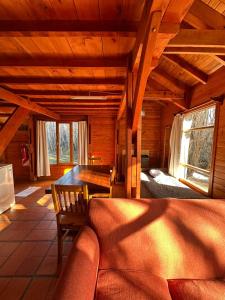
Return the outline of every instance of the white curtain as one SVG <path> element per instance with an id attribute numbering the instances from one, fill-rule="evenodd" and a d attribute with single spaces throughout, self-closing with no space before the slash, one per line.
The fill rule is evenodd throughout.
<path id="1" fill-rule="evenodd" d="M 183 120 L 183 116 L 179 114 L 175 116 L 174 119 L 171 132 L 170 141 L 170 157 L 169 170 L 169 174 L 177 178 L 181 177 L 180 176 L 180 169 L 179 164 L 180 160 L 181 148 L 182 130 Z"/>
<path id="2" fill-rule="evenodd" d="M 87 165 L 88 163 L 88 133 L 87 122 L 85 121 L 82 121 L 78 122 L 78 147 L 79 151 L 78 156 L 78 161 L 79 165 Z"/>
<path id="3" fill-rule="evenodd" d="M 43 121 L 37 121 L 36 135 L 37 143 L 37 175 L 38 177 L 43 176 L 50 176 L 50 167 L 48 155 L 48 147 L 47 142 L 46 129 L 45 122 Z"/>

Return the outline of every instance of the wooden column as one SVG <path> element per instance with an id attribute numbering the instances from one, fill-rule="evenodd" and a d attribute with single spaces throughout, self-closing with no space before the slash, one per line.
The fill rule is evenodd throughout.
<path id="1" fill-rule="evenodd" d="M 132 110 L 133 90 L 132 73 L 128 71 L 127 78 L 127 90 L 126 94 L 127 98 L 126 105 L 126 194 L 127 198 L 131 198 L 132 194 L 131 192 L 132 186 Z"/>

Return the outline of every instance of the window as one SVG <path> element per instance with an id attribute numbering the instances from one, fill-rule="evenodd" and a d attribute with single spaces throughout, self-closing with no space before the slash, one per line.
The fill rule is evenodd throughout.
<path id="1" fill-rule="evenodd" d="M 184 116 L 181 149 L 180 165 L 181 169 L 181 177 L 202 190 L 208 193 L 209 187 L 209 181 L 211 170 L 214 133 L 215 118 L 216 106 L 214 105 L 212 106 L 189 113 Z"/>
<path id="2" fill-rule="evenodd" d="M 48 152 L 50 164 L 73 164 L 78 162 L 78 122 L 56 123 L 58 122 L 46 122 L 46 131 L 48 146 Z"/>

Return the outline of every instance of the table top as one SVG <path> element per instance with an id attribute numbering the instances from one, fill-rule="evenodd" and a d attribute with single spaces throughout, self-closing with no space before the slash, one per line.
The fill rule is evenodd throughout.
<path id="1" fill-rule="evenodd" d="M 77 185 L 81 186 L 86 185 L 91 188 L 106 187 L 108 188 L 110 185 L 110 178 L 111 174 L 112 166 L 108 165 L 77 165 L 71 170 L 63 176 L 56 181 L 55 184 L 64 185 Z"/>

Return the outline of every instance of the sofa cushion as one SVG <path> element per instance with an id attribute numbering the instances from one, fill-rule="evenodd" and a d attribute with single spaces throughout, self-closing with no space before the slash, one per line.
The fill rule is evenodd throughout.
<path id="1" fill-rule="evenodd" d="M 164 279 L 147 272 L 138 271 L 106 270 L 100 270 L 98 275 L 96 293 L 95 300 L 121 300 L 127 299 L 132 300 L 167 300 L 171 299 L 168 288 L 167 281 Z"/>
<path id="2" fill-rule="evenodd" d="M 225 268 L 225 255 L 223 255 L 225 246 L 225 201 L 212 199 L 189 200 L 177 199 L 143 199 L 139 200 L 131 199 L 120 199 L 96 199 L 90 201 L 89 220 L 98 237 L 101 251 L 100 256 L 100 269 L 131 269 L 147 271 L 165 278 L 193 278 L 206 279 L 223 277 Z"/>
<path id="3" fill-rule="evenodd" d="M 82 300 L 93 299 L 94 297 L 98 269 L 99 259 L 99 246 L 98 241 L 96 235 L 93 230 L 89 227 L 85 226 L 80 232 L 72 248 L 69 256 L 64 270 L 60 278 L 53 300 Z"/>
<path id="4" fill-rule="evenodd" d="M 214 280 L 188 280 L 182 279 L 184 280 L 168 280 L 169 289 L 171 296 L 173 300 L 224 300 L 225 298 L 225 283 L 224 281 Z"/>

